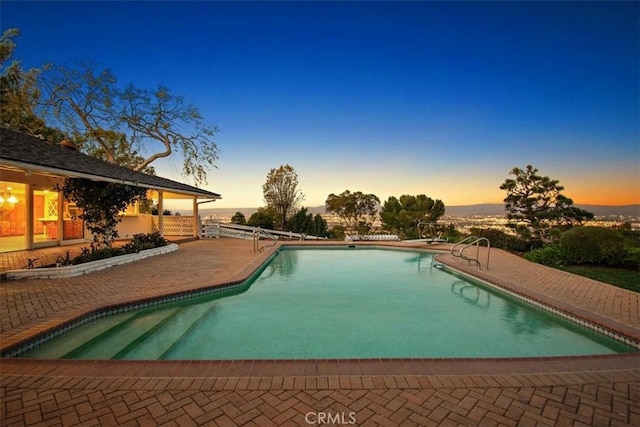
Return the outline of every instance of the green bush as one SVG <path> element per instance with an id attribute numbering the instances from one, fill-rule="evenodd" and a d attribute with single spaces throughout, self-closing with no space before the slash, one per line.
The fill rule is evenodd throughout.
<path id="1" fill-rule="evenodd" d="M 328 236 L 330 239 L 339 240 L 344 240 L 346 235 L 346 231 L 344 226 L 340 225 L 337 225 L 328 231 Z"/>
<path id="2" fill-rule="evenodd" d="M 633 269 L 640 271 L 640 248 L 636 247 L 626 247 L 626 254 L 622 262 L 622 267 L 626 268 Z"/>
<path id="3" fill-rule="evenodd" d="M 527 252 L 540 246 L 540 242 L 536 240 L 529 240 L 506 233 L 500 230 L 488 228 L 484 229 L 476 228 L 471 228 L 470 233 L 475 236 L 487 238 L 490 242 L 492 247 L 499 248 L 511 252 L 517 252 L 522 253 Z"/>
<path id="4" fill-rule="evenodd" d="M 86 248 L 83 248 L 81 254 L 76 257 L 72 260 L 72 264 L 76 265 L 88 262 L 95 261 L 125 254 L 125 251 L 121 248 L 104 247 L 100 249 L 90 250 Z"/>
<path id="5" fill-rule="evenodd" d="M 134 243 L 142 245 L 151 246 L 147 248 L 153 248 L 165 246 L 169 244 L 169 241 L 162 236 L 157 230 L 156 232 L 144 234 L 137 234 L 133 236 L 132 241 Z"/>
<path id="6" fill-rule="evenodd" d="M 97 249 L 92 246 L 92 248 L 82 248 L 81 253 L 70 262 L 75 265 L 97 260 L 104 259 L 127 254 L 136 253 L 146 249 L 150 249 L 168 245 L 169 241 L 164 238 L 159 232 L 144 234 L 137 234 L 133 236 L 132 241 L 119 248 L 107 247 Z"/>
<path id="7" fill-rule="evenodd" d="M 574 227 L 563 234 L 560 240 L 560 244 L 565 254 L 565 258 L 568 264 L 580 264 L 603 265 L 614 266 L 622 264 L 626 254 L 623 237 L 618 231 L 611 229 L 596 227 Z"/>
<path id="8" fill-rule="evenodd" d="M 524 255 L 524 258 L 530 261 L 549 266 L 553 267 L 557 267 L 565 265 L 565 258 L 563 249 L 558 245 L 549 245 L 544 247 L 532 250 Z"/>
<path id="9" fill-rule="evenodd" d="M 441 237 L 449 242 L 457 242 L 461 240 L 462 240 L 462 233 L 455 228 L 454 224 L 451 224 L 444 226 L 441 228 L 442 232 Z"/>

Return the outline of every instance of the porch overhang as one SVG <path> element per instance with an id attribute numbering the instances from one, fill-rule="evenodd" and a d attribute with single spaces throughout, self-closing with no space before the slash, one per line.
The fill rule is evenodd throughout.
<path id="1" fill-rule="evenodd" d="M 86 173 L 48 166 L 34 164 L 6 159 L 2 159 L 0 163 L 0 168 L 28 174 L 34 174 L 48 176 L 55 178 L 80 178 L 98 181 L 115 183 L 143 187 L 155 192 L 163 192 L 165 199 L 191 199 L 193 198 L 218 200 L 222 198 L 220 194 L 214 193 L 205 190 L 193 189 L 195 190 L 182 189 L 178 190 L 170 187 L 130 180 L 107 177 L 100 175 Z"/>

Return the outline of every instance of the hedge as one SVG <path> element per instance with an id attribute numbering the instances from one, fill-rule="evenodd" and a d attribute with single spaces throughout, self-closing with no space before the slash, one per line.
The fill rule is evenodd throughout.
<path id="1" fill-rule="evenodd" d="M 578 264 L 607 265 L 612 266 L 621 264 L 626 256 L 626 251 L 624 245 L 624 237 L 617 231 L 612 229 L 596 227 L 574 227 L 564 233 L 560 239 L 560 246 L 564 254 L 565 259 L 568 264 Z"/>

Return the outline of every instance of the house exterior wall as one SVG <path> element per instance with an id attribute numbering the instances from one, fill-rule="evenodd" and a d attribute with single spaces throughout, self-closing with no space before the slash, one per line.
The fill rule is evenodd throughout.
<path id="1" fill-rule="evenodd" d="M 196 229 L 198 199 L 217 200 L 221 198 L 219 194 L 157 176 L 149 175 L 97 159 L 65 146 L 50 143 L 31 135 L 0 127 L 1 148 L 0 153 L 0 240 L 0 251 L 5 252 L 91 241 L 91 234 L 80 223 L 80 207 L 63 200 L 60 190 L 66 176 L 99 181 L 141 186 L 157 193 L 158 207 L 162 211 L 163 199 L 192 199 L 194 208 L 193 229 Z M 119 228 L 121 236 L 125 237 L 153 231 L 149 218 L 138 214 L 137 207 L 126 211 L 124 221 Z M 159 231 L 163 232 L 163 214 L 158 217 Z"/>
<path id="2" fill-rule="evenodd" d="M 18 201 L 10 204 L 6 201 L 0 205 L 0 246 L 1 252 L 29 249 L 41 247 L 81 243 L 91 238 L 90 233 L 85 229 L 82 220 L 72 218 L 70 214 L 72 204 L 63 200 L 62 194 L 59 190 L 65 182 L 63 178 L 29 171 L 25 172 L 10 169 L 0 168 L 0 189 L 3 195 L 3 199 L 12 194 Z"/>
<path id="3" fill-rule="evenodd" d="M 0 158 L 0 239 L 0 252 L 5 252 L 91 242 L 93 237 L 80 218 L 81 209 L 71 202 L 64 200 L 61 189 L 64 184 L 66 169 L 58 175 L 58 165 L 47 163 L 43 153 L 38 152 L 34 154 L 19 144 L 11 149 L 21 156 L 15 157 Z M 170 220 L 169 235 L 198 236 L 197 217 L 199 197 L 215 200 L 219 199 L 220 195 L 161 178 L 144 177 L 151 180 L 161 180 L 160 185 L 170 189 L 166 196 L 172 199 L 193 199 L 194 216 L 190 218 L 181 218 L 176 225 Z M 117 228 L 120 239 L 130 238 L 136 234 L 154 232 L 152 216 L 147 214 L 140 214 L 137 205 L 132 205 L 123 213 L 122 220 Z M 162 210 L 165 190 L 150 186 L 157 196 L 159 210 Z M 160 215 L 156 229 L 164 234 L 164 216 Z M 102 179 L 113 183 L 113 178 L 105 178 L 93 171 L 89 179 Z M 33 144 L 36 149 L 42 149 L 41 140 Z M 61 165 L 67 167 L 68 159 L 61 159 Z M 32 158 L 38 161 L 40 163 L 31 163 Z M 110 164 L 109 168 L 118 168 Z M 61 153 L 57 152 L 59 158 Z"/>
<path id="4" fill-rule="evenodd" d="M 149 214 L 139 214 L 131 216 L 127 215 L 122 217 L 122 221 L 118 224 L 117 229 L 119 235 L 118 239 L 130 239 L 133 235 L 143 233 L 149 233 L 153 232 L 153 225 L 152 220 L 153 216 Z"/>

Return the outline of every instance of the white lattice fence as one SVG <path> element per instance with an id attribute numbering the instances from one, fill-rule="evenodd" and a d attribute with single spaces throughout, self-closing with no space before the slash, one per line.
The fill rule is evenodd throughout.
<path id="1" fill-rule="evenodd" d="M 194 236 L 195 234 L 193 216 L 163 216 L 163 235 L 168 236 Z M 154 230 L 159 230 L 159 221 L 157 216 L 153 216 L 153 224 Z"/>

